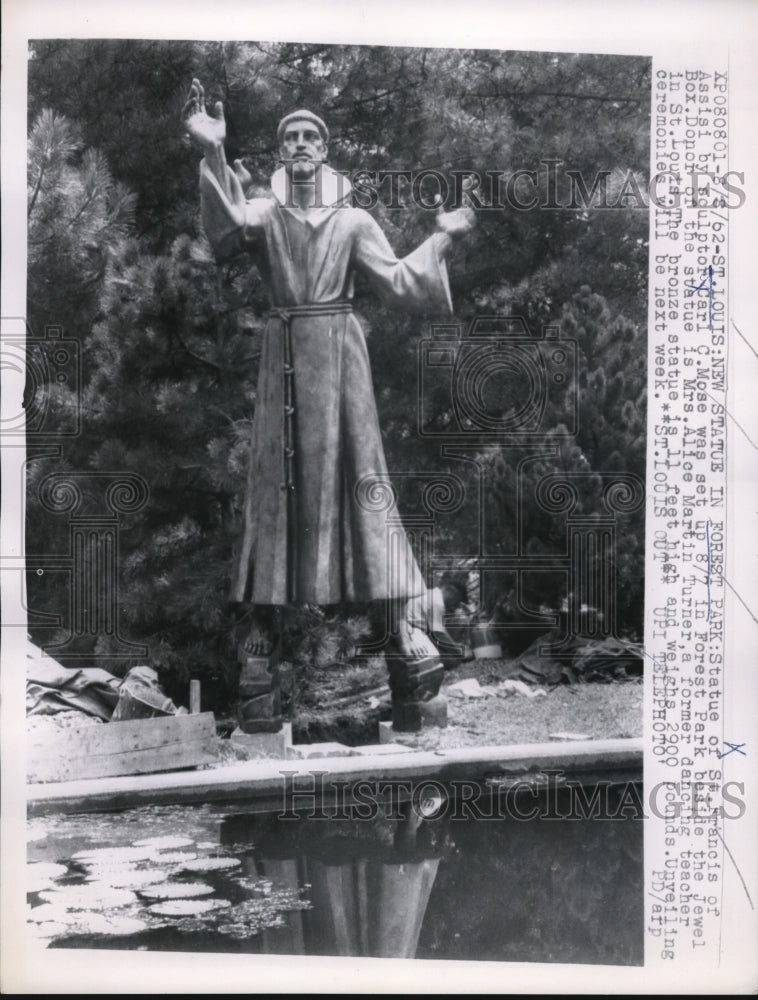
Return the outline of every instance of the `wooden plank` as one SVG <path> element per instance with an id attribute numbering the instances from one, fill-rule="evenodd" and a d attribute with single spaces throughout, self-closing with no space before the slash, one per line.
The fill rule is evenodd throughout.
<path id="1" fill-rule="evenodd" d="M 192 715 L 180 715 L 83 726 L 35 733 L 28 743 L 28 780 L 40 782 L 59 782 L 151 773 L 215 762 L 217 756 L 214 717 L 211 712 Z"/>
<path id="2" fill-rule="evenodd" d="M 201 685 L 200 680 L 196 679 L 190 680 L 189 701 L 189 708 L 190 714 L 201 714 Z"/>
<path id="3" fill-rule="evenodd" d="M 326 802 L 336 789 L 340 795 L 355 782 L 369 780 L 437 778 L 441 780 L 478 778 L 487 775 L 528 775 L 546 768 L 561 769 L 568 779 L 592 782 L 638 780 L 642 777 L 643 741 L 640 737 L 567 744 L 553 743 L 460 748 L 441 751 L 418 751 L 373 757 L 332 758 L 322 761 L 246 761 L 209 770 L 177 772 L 172 774 L 112 777 L 52 785 L 30 785 L 26 803 L 29 815 L 106 811 L 156 804 L 234 803 L 238 807 L 258 810 L 291 808 L 291 793 L 305 795 L 297 801 L 302 808 L 314 791 L 316 771 L 324 775 L 319 786 Z"/>

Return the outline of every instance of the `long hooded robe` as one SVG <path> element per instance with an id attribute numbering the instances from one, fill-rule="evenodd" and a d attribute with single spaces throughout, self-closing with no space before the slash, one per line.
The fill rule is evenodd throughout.
<path id="1" fill-rule="evenodd" d="M 303 211 L 287 205 L 285 168 L 273 174 L 271 197 L 245 200 L 242 226 L 206 161 L 201 162 L 200 183 L 203 226 L 219 261 L 249 250 L 268 283 L 273 309 L 264 332 L 241 541 L 235 560 L 230 599 L 266 605 L 293 603 L 326 604 L 409 597 L 424 592 L 425 584 L 403 529 L 388 523 L 387 504 L 380 502 L 388 481 L 364 332 L 351 310 L 354 270 L 364 275 L 385 304 L 412 312 L 452 311 L 444 254 L 450 246 L 450 236 L 437 232 L 401 261 L 396 258 L 382 230 L 367 212 L 345 204 L 351 191 L 346 179 L 326 166 L 321 167 L 321 207 Z M 233 191 L 240 184 L 227 166 Z"/>

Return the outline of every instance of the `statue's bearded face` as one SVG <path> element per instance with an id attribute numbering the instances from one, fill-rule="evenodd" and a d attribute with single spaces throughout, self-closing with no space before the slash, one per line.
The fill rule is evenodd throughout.
<path id="1" fill-rule="evenodd" d="M 318 129 L 310 120 L 294 120 L 287 125 L 280 148 L 280 157 L 288 167 L 291 165 L 293 176 L 300 180 L 306 180 L 314 175 L 318 164 L 322 163 L 326 159 L 327 149 Z"/>

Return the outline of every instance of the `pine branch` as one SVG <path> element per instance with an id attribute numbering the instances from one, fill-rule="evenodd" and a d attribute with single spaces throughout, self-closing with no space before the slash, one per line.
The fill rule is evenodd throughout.
<path id="1" fill-rule="evenodd" d="M 629 97 L 621 97 L 613 95 L 589 94 L 567 91 L 516 91 L 486 92 L 472 91 L 462 93 L 462 97 L 474 97 L 488 99 L 536 99 L 547 97 L 558 99 L 583 100 L 591 100 L 603 102 L 640 105 L 641 99 Z"/>
<path id="2" fill-rule="evenodd" d="M 224 367 L 217 363 L 194 352 L 186 343 L 177 331 L 173 331 L 173 335 L 186 352 L 189 355 L 196 360 L 220 372 L 225 371 Z"/>
<path id="3" fill-rule="evenodd" d="M 28 209 L 27 217 L 30 218 L 38 197 L 41 188 L 42 182 L 45 172 L 45 165 L 43 160 L 42 166 L 41 164 L 38 180 Z"/>
<path id="4" fill-rule="evenodd" d="M 225 412 L 218 407 L 212 406 L 208 408 L 210 412 L 213 412 L 223 417 L 229 424 L 234 425 L 236 423 L 235 419 L 230 416 Z"/>

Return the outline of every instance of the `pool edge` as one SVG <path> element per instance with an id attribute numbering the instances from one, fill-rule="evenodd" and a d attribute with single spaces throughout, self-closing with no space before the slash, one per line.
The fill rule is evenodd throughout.
<path id="1" fill-rule="evenodd" d="M 306 761 L 290 760 L 247 761 L 216 768 L 27 785 L 27 815 L 33 816 L 57 813 L 98 812 L 152 805 L 198 804 L 211 803 L 267 806 L 281 804 L 285 792 L 298 794 L 329 793 L 330 786 L 348 788 L 357 781 L 436 780 L 494 777 L 524 780 L 547 770 L 560 771 L 566 778 L 577 780 L 640 780 L 642 776 L 643 738 L 618 739 L 463 748 L 339 758 L 312 758 Z"/>

